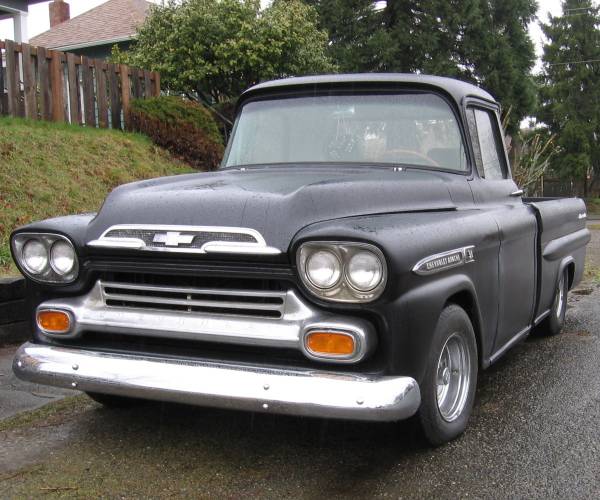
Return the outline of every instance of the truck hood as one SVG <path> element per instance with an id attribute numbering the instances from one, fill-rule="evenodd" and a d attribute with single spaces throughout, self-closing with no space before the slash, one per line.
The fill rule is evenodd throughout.
<path id="1" fill-rule="evenodd" d="M 108 228 L 117 224 L 159 224 L 253 228 L 262 234 L 268 245 L 286 251 L 294 235 L 302 228 L 316 222 L 353 216 L 412 211 L 449 210 L 456 208 L 443 177 L 433 172 L 418 170 L 395 171 L 391 168 L 367 167 L 323 167 L 287 166 L 224 170 L 212 173 L 193 174 L 138 182 L 119 187 L 109 195 L 97 216 L 88 226 L 87 241 L 98 238 Z"/>

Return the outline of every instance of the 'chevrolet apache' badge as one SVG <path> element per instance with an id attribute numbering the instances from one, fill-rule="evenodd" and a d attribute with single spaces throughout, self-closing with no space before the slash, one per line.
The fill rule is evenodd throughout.
<path id="1" fill-rule="evenodd" d="M 420 275 L 426 275 L 438 272 L 474 261 L 474 246 L 469 246 L 457 249 L 446 252 L 429 256 L 419 261 L 413 268 L 413 272 Z"/>

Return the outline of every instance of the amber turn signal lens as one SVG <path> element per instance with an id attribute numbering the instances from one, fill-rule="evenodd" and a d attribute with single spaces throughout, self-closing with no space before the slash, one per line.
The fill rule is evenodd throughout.
<path id="1" fill-rule="evenodd" d="M 306 341 L 307 348 L 314 353 L 320 355 L 340 356 L 341 355 L 352 355 L 355 351 L 355 341 L 352 336 L 344 333 L 312 331 L 308 335 Z"/>
<path id="2" fill-rule="evenodd" d="M 52 310 L 38 311 L 37 320 L 38 327 L 45 332 L 54 333 L 65 333 L 70 330 L 71 324 L 70 316 L 67 312 Z"/>

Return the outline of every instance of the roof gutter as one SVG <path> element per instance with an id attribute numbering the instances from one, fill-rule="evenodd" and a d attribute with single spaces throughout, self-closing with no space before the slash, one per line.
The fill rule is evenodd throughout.
<path id="1" fill-rule="evenodd" d="M 83 43 L 70 45 L 52 47 L 48 47 L 49 49 L 67 52 L 71 50 L 75 50 L 80 49 L 91 47 L 106 45 L 111 45 L 117 43 L 133 40 L 136 37 L 132 35 L 133 36 L 122 37 L 116 38 Z"/>

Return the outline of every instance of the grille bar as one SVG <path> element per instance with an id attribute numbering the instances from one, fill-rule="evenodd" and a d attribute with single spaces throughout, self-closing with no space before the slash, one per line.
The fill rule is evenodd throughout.
<path id="1" fill-rule="evenodd" d="M 138 309 L 157 309 L 176 310 L 189 313 L 198 312 L 239 315 L 247 315 L 271 318 L 281 318 L 285 309 L 286 292 L 198 288 L 140 285 L 109 282 L 101 282 L 102 297 L 105 305 L 112 307 L 124 307 Z"/>
<path id="2" fill-rule="evenodd" d="M 170 293 L 195 294 L 201 294 L 224 295 L 229 296 L 234 295 L 240 297 L 264 297 L 285 298 L 285 292 L 261 290 L 259 291 L 208 288 L 186 287 L 179 287 L 155 285 L 120 283 L 101 281 L 104 289 L 111 288 L 123 290 L 131 290 L 154 291 Z"/>

